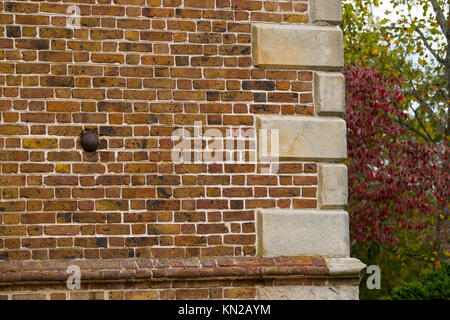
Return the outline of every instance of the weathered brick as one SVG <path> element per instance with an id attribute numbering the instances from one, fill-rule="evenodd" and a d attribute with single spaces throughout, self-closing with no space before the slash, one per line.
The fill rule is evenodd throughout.
<path id="1" fill-rule="evenodd" d="M 18 125 L 0 125 L 0 134 L 3 135 L 24 135 L 28 133 L 28 129 L 26 126 Z"/>
<path id="2" fill-rule="evenodd" d="M 272 167 L 270 173 L 262 173 L 267 164 L 241 163 L 173 163 L 172 158 L 174 129 L 184 128 L 193 136 L 195 122 L 201 122 L 204 130 L 213 129 L 224 135 L 253 128 L 243 147 L 235 141 L 235 155 L 243 148 L 255 149 L 254 125 L 258 126 L 259 115 L 314 116 L 313 71 L 254 68 L 252 64 L 252 21 L 266 21 L 272 23 L 309 23 L 307 2 L 244 0 L 81 0 L 81 28 L 71 28 L 64 17 L 72 3 L 55 1 L 41 3 L 10 1 L 0 4 L 0 24 L 4 26 L 0 44 L 0 73 L 4 75 L 1 91 L 0 158 L 1 165 L 0 238 L 0 259 L 13 260 L 83 259 L 107 259 L 152 258 L 256 255 L 255 214 L 261 208 L 318 208 L 318 171 L 316 162 L 303 163 L 283 160 Z M 69 294 L 54 290 L 44 295 L 51 299 L 102 299 L 107 296 L 119 299 L 200 298 L 255 298 L 254 283 L 231 281 L 225 283 L 176 281 L 171 284 L 151 283 L 153 289 L 143 288 L 143 284 L 111 284 L 108 292 L 92 288 Z M 101 138 L 97 152 L 83 152 L 79 136 L 85 131 L 95 132 Z M 171 260 L 171 267 L 186 265 L 186 274 L 198 267 L 193 260 Z M 9 298 L 36 298 L 23 289 L 22 296 L 9 294 Z M 104 274 L 119 274 L 118 268 Z M 203 285 L 212 287 L 192 288 Z"/>
<path id="3" fill-rule="evenodd" d="M 146 203 L 146 208 L 149 210 L 155 210 L 159 211 L 166 210 L 179 210 L 180 208 L 180 201 L 178 200 L 147 200 Z"/>
<path id="4" fill-rule="evenodd" d="M 318 181 L 317 176 L 295 176 L 294 179 L 294 184 L 299 185 L 317 185 Z"/>
<path id="5" fill-rule="evenodd" d="M 155 197 L 155 188 L 148 188 L 141 187 L 137 188 L 123 188 L 122 191 L 122 197 L 126 199 L 133 198 L 151 198 Z"/>
<path id="6" fill-rule="evenodd" d="M 180 225 L 178 224 L 148 224 L 147 227 L 147 233 L 151 235 L 170 234 L 179 234 L 180 232 Z"/>
<path id="7" fill-rule="evenodd" d="M 173 35 L 171 32 L 148 31 L 147 31 L 141 31 L 140 34 L 140 40 L 157 41 L 172 41 Z"/>
<path id="8" fill-rule="evenodd" d="M 152 52 L 153 50 L 153 45 L 150 43 L 139 43 L 123 42 L 119 44 L 119 50 L 122 51 L 143 52 Z"/>
<path id="9" fill-rule="evenodd" d="M 26 13 L 34 13 L 39 11 L 39 4 L 35 3 L 22 3 L 9 2 L 5 3 L 5 11 L 7 12 Z"/>
<path id="10" fill-rule="evenodd" d="M 196 246 L 194 247 L 201 246 L 205 246 L 207 243 L 207 238 L 204 236 L 193 236 L 187 235 L 185 236 L 176 236 L 175 239 L 175 245 L 182 246 Z"/>
<path id="11" fill-rule="evenodd" d="M 38 98 L 36 99 L 43 98 L 51 98 L 55 95 L 54 94 L 53 90 L 48 88 L 21 88 L 20 90 L 20 94 L 21 98 Z"/>
<path id="12" fill-rule="evenodd" d="M 96 200 L 96 209 L 102 211 L 107 211 L 109 210 L 113 211 L 128 210 L 128 201 L 120 200 Z"/>
<path id="13" fill-rule="evenodd" d="M 96 226 L 96 230 L 97 234 L 115 235 L 128 234 L 130 233 L 130 226 L 125 224 L 126 225 L 116 224 L 113 224 L 109 225 L 98 225 Z"/>
<path id="14" fill-rule="evenodd" d="M 10 74 L 14 73 L 14 64 L 6 63 L 0 63 L 0 72 L 3 74 Z"/>
<path id="15" fill-rule="evenodd" d="M 92 39 L 122 39 L 123 37 L 123 31 L 121 30 L 109 30 L 93 29 L 95 30 L 90 30 L 90 35 Z"/>
<path id="16" fill-rule="evenodd" d="M 56 139 L 33 139 L 29 138 L 31 139 L 23 139 L 23 140 L 22 144 L 24 148 L 29 149 L 53 149 L 58 147 L 58 140 Z"/>
<path id="17" fill-rule="evenodd" d="M 47 111 L 52 112 L 73 112 L 80 111 L 80 106 L 79 102 L 69 101 L 48 101 L 47 104 Z"/>
<path id="18" fill-rule="evenodd" d="M 198 0 L 185 0 L 183 4 L 187 7 L 202 8 L 214 8 L 215 4 L 215 1 L 213 0 L 202 0 L 204 1 Z"/>
<path id="19" fill-rule="evenodd" d="M 23 188 L 21 189 L 20 190 L 20 197 L 23 198 L 51 198 L 54 196 L 54 192 L 52 189 L 36 188 Z"/>
<path id="20" fill-rule="evenodd" d="M 24 226 L 0 226 L 0 235 L 3 236 L 15 236 L 26 235 L 26 227 Z"/>
<path id="21" fill-rule="evenodd" d="M 41 50 L 45 50 L 49 49 L 49 40 L 43 39 L 16 39 L 15 42 L 16 48 L 24 49 Z"/>
<path id="22" fill-rule="evenodd" d="M 91 57 L 92 61 L 92 62 L 101 63 L 121 63 L 121 65 L 124 61 L 124 56 L 121 54 L 99 54 L 93 53 Z"/>
<path id="23" fill-rule="evenodd" d="M 147 65 L 174 65 L 174 57 L 170 56 L 154 56 L 144 55 L 146 56 L 142 56 L 141 59 L 142 64 Z"/>
<path id="24" fill-rule="evenodd" d="M 61 62 L 72 62 L 73 58 L 73 57 L 72 53 L 68 52 L 45 51 L 44 51 L 40 51 L 39 54 L 39 59 L 40 61 Z"/>
<path id="25" fill-rule="evenodd" d="M 61 28 L 40 28 L 39 31 L 39 36 L 45 38 L 72 38 L 73 36 L 73 30 L 69 29 Z"/>
<path id="26" fill-rule="evenodd" d="M 0 39 L 0 48 L 13 48 L 13 40 L 11 39 Z"/>
<path id="27" fill-rule="evenodd" d="M 73 201 L 53 200 L 46 200 L 48 201 L 44 201 L 44 210 L 47 211 L 55 211 L 59 210 L 64 211 L 71 211 L 76 210 L 77 206 L 77 201 Z"/>
<path id="28" fill-rule="evenodd" d="M 317 207 L 317 200 L 309 199 L 293 199 L 293 207 L 296 208 L 309 208 L 313 209 Z"/>
<path id="29" fill-rule="evenodd" d="M 43 173 L 52 172 L 54 169 L 54 165 L 50 164 L 29 163 L 23 163 L 20 165 L 20 169 L 22 173 Z M 0 159 L 1 157 L 1 152 L 0 154 Z"/>

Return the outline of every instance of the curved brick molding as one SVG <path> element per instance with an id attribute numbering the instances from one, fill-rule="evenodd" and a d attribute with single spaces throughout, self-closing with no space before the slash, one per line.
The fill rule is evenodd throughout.
<path id="1" fill-rule="evenodd" d="M 339 24 L 342 20 L 342 0 L 311 0 L 311 7 L 310 12 L 311 22 L 327 22 L 331 24 Z"/>
<path id="2" fill-rule="evenodd" d="M 308 160 L 331 161 L 339 161 L 343 160 L 347 157 L 346 134 L 346 124 L 344 120 L 337 118 L 319 117 L 315 118 L 309 117 L 287 116 L 258 116 L 256 124 L 258 129 L 264 129 L 268 132 L 272 132 L 272 130 L 278 130 L 279 141 L 279 153 L 278 155 L 281 160 Z M 273 143 L 277 143 L 268 138 L 267 147 L 265 141 L 259 139 L 258 156 L 260 160 L 265 160 L 278 157 L 270 153 Z M 263 153 L 267 150 L 267 156 Z"/>
<path id="3" fill-rule="evenodd" d="M 157 281 L 179 279 L 209 279 L 240 278 L 246 279 L 250 278 L 271 279 L 289 276 L 323 277 L 329 274 L 324 258 L 297 257 L 217 257 L 215 258 L 183 258 L 161 259 L 125 259 L 95 260 L 35 261 L 4 261 L 0 262 L 0 283 L 37 281 L 42 282 L 65 281 L 68 277 L 66 271 L 67 267 L 74 265 L 80 268 L 82 281 L 135 280 L 153 280 Z"/>
<path id="4" fill-rule="evenodd" d="M 349 257 L 349 227 L 348 212 L 341 210 L 287 210 L 265 209 L 259 211 L 257 217 L 258 239 L 258 255 L 263 256 L 276 256 L 283 255 L 287 256 L 306 255 L 318 255 L 332 257 Z"/>
<path id="5" fill-rule="evenodd" d="M 342 116 L 345 112 L 345 78 L 341 73 L 327 72 L 316 72 L 314 76 L 314 97 L 316 113 L 322 116 L 329 115 Z"/>
<path id="6" fill-rule="evenodd" d="M 219 257 L 217 258 L 131 259 L 44 261 L 0 261 L 0 299 L 107 299 L 111 300 L 132 299 L 143 299 L 147 300 L 164 299 L 258 299 L 258 289 L 271 286 L 296 286 L 327 285 L 328 271 L 325 259 L 318 257 L 307 257 L 245 258 Z M 81 288 L 77 290 L 68 290 L 66 284 L 68 266 L 79 266 L 81 274 Z"/>
<path id="7" fill-rule="evenodd" d="M 338 27 L 307 25 L 256 24 L 252 24 L 252 53 L 253 65 L 265 68 L 311 69 L 318 70 L 337 70 L 343 67 L 344 63 L 343 52 L 343 39 L 342 32 Z"/>

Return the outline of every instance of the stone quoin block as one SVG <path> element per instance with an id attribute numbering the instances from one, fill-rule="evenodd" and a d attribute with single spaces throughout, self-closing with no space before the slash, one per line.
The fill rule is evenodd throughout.
<path id="1" fill-rule="evenodd" d="M 285 256 L 308 255 L 318 255 L 332 257 L 348 257 L 350 245 L 349 242 L 349 222 L 348 213 L 343 210 L 291 210 L 269 209 L 261 209 L 257 215 L 258 251 L 258 256 Z"/>
<path id="2" fill-rule="evenodd" d="M 342 0 L 311 0 L 311 8 L 310 12 L 311 22 L 315 22 L 322 21 L 327 22 L 331 24 L 339 24 L 342 20 Z"/>
<path id="3" fill-rule="evenodd" d="M 341 207 L 347 205 L 348 191 L 348 187 L 347 166 L 342 164 L 327 164 L 323 163 L 319 165 L 319 200 L 321 208 L 326 208 Z"/>
<path id="4" fill-rule="evenodd" d="M 274 68 L 328 70 L 338 70 L 343 67 L 344 63 L 343 52 L 343 37 L 342 32 L 338 27 L 330 26 L 298 25 L 264 24 L 254 24 L 252 27 L 252 57 L 253 65 L 264 68 Z"/>
<path id="5" fill-rule="evenodd" d="M 345 113 L 345 78 L 341 73 L 327 72 L 316 72 L 314 76 L 314 98 L 316 113 L 320 115 L 341 115 Z"/>
<path id="6" fill-rule="evenodd" d="M 272 153 L 272 150 L 278 150 L 278 157 L 282 160 L 308 160 L 335 161 L 341 161 L 347 157 L 346 134 L 346 124 L 344 120 L 338 118 L 326 117 L 318 117 L 318 118 L 294 116 L 257 116 L 258 142 L 258 156 L 260 160 L 276 160 L 277 154 Z M 278 144 L 278 148 L 273 146 L 274 143 Z"/>

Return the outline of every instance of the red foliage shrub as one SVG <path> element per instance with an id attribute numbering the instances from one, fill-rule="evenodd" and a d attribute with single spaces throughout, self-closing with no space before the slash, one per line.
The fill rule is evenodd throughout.
<path id="1" fill-rule="evenodd" d="M 395 119 L 408 117 L 398 106 L 403 101 L 403 96 L 399 88 L 400 80 L 384 78 L 380 73 L 372 69 L 360 66 L 345 68 L 346 84 L 349 172 L 349 209 L 351 222 L 352 238 L 358 242 L 375 240 L 381 243 L 392 244 L 396 242 L 396 231 L 403 228 L 420 229 L 429 226 L 430 218 L 437 217 L 447 205 L 449 180 L 448 147 L 440 143 L 421 143 Z"/>

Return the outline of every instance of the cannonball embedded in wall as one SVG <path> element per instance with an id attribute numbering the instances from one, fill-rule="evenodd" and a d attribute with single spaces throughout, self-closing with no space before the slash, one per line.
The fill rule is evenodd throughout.
<path id="1" fill-rule="evenodd" d="M 89 152 L 93 152 L 97 150 L 99 146 L 99 140 L 98 135 L 92 132 L 86 132 L 81 135 L 80 142 L 82 147 L 84 151 Z"/>

